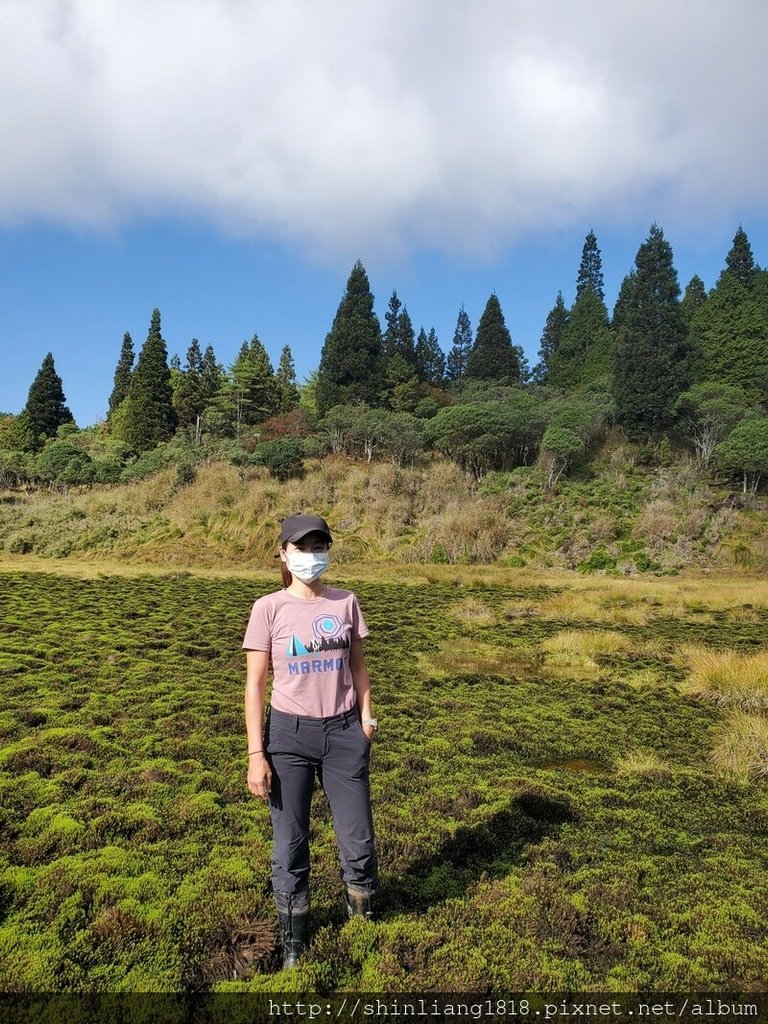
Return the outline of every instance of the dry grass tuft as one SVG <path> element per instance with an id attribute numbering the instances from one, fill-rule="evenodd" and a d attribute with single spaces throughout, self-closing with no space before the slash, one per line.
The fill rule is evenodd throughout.
<path id="1" fill-rule="evenodd" d="M 596 659 L 602 656 L 629 653 L 634 649 L 630 640 L 618 633 L 607 630 L 565 630 L 546 640 L 541 644 L 540 650 L 546 654 L 546 669 L 556 674 L 566 673 L 572 676 L 581 676 L 592 677 L 599 673 L 600 667 Z"/>
<path id="2" fill-rule="evenodd" d="M 496 624 L 496 617 L 489 607 L 477 598 L 470 596 L 450 609 L 454 617 L 467 628 L 473 628 L 489 626 Z"/>
<path id="3" fill-rule="evenodd" d="M 629 653 L 634 650 L 632 642 L 626 637 L 616 631 L 598 630 L 565 630 L 546 640 L 542 643 L 541 648 L 548 653 L 559 655 L 570 655 L 592 657 Z"/>
<path id="4" fill-rule="evenodd" d="M 500 496 L 475 496 L 458 505 L 446 504 L 443 510 L 437 513 L 420 517 L 418 533 L 411 546 L 402 554 L 415 561 L 441 561 L 451 563 L 481 563 L 492 562 L 503 552 L 511 538 L 512 525 L 506 513 L 505 499 Z"/>
<path id="5" fill-rule="evenodd" d="M 510 619 L 523 618 L 540 615 L 540 609 L 536 602 L 528 600 L 511 600 L 504 603 L 501 610 L 504 617 Z"/>
<path id="6" fill-rule="evenodd" d="M 689 668 L 690 674 L 684 685 L 684 691 L 722 705 L 729 705 L 745 709 L 768 710 L 768 651 L 759 651 L 753 654 L 745 654 L 735 651 L 719 651 L 700 645 L 684 645 L 677 656 L 677 660 Z"/>
<path id="7" fill-rule="evenodd" d="M 177 470 L 175 466 L 166 468 L 146 478 L 135 481 L 120 489 L 118 500 L 138 513 L 155 512 L 165 508 L 173 492 L 173 488 L 177 477 Z"/>
<path id="8" fill-rule="evenodd" d="M 750 714 L 738 708 L 733 708 L 722 725 L 719 737 L 712 753 L 712 758 L 715 765 L 722 773 L 735 776 L 745 781 L 768 778 L 768 717 L 760 714 Z"/>
<path id="9" fill-rule="evenodd" d="M 649 668 L 642 668 L 622 675 L 622 681 L 633 688 L 636 689 L 657 688 L 663 684 L 656 672 Z"/>
<path id="10" fill-rule="evenodd" d="M 571 589 L 555 594 L 541 602 L 539 609 L 542 615 L 549 618 L 579 622 L 590 622 L 610 624 L 622 624 L 643 625 L 648 621 L 650 613 L 648 606 L 635 599 L 621 595 L 610 594 L 606 596 L 599 586 L 590 591 Z"/>
<path id="11" fill-rule="evenodd" d="M 249 485 L 243 484 L 237 467 L 221 462 L 217 462 L 207 465 L 201 465 L 197 467 L 194 485 L 180 488 L 169 503 L 165 511 L 169 519 L 184 530 L 193 525 L 209 518 L 221 509 L 229 508 L 249 491 Z"/>
<path id="12" fill-rule="evenodd" d="M 657 755 L 654 751 L 634 750 L 613 759 L 613 766 L 618 776 L 653 776 L 657 777 L 668 776 L 672 771 L 672 766 Z"/>
<path id="13" fill-rule="evenodd" d="M 649 502 L 645 507 L 635 523 L 635 534 L 646 541 L 653 550 L 658 550 L 664 542 L 677 533 L 679 529 L 675 513 L 675 506 L 671 501 L 663 499 L 657 499 Z"/>

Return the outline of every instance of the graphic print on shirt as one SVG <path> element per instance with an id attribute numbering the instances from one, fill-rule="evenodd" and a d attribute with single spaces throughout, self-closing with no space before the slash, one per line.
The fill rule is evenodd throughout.
<path id="1" fill-rule="evenodd" d="M 304 643 L 293 633 L 286 652 L 289 659 L 288 666 L 289 674 L 305 674 L 340 670 L 345 656 L 327 657 L 301 661 L 302 656 L 314 653 L 348 649 L 350 645 L 346 632 L 348 625 L 335 615 L 326 613 L 316 618 L 312 625 L 313 637 L 308 643 Z"/>

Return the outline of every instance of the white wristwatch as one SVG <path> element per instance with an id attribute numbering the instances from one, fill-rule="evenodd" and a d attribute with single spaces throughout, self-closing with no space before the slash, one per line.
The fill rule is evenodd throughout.
<path id="1" fill-rule="evenodd" d="M 361 725 L 371 725 L 374 727 L 374 731 L 378 731 L 378 720 L 375 718 L 366 718 L 361 721 Z"/>

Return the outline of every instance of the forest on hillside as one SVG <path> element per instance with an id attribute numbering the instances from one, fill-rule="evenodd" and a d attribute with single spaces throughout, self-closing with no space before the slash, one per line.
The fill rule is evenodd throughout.
<path id="1" fill-rule="evenodd" d="M 244 343 L 230 367 L 220 364 L 213 349 L 192 338 L 183 363 L 177 354 L 169 360 L 158 308 L 153 311 L 147 338 L 137 357 L 130 334 L 124 334 L 105 420 L 80 430 L 73 420 L 52 353 L 47 353 L 20 414 L 0 414 L 0 480 L 5 487 L 67 489 L 135 480 L 170 465 L 177 465 L 179 484 L 193 480 L 197 462 L 222 459 L 240 466 L 264 466 L 279 480 L 302 475 L 304 460 L 337 453 L 368 462 L 382 460 L 409 467 L 430 453 L 441 453 L 478 482 L 488 473 L 538 464 L 547 491 L 565 474 L 592 457 L 609 430 L 619 433 L 646 461 L 662 463 L 684 452 L 701 475 L 716 473 L 744 492 L 758 490 L 768 471 L 768 273 L 756 263 L 746 232 L 739 226 L 716 285 L 708 292 L 698 275 L 681 291 L 670 245 L 656 223 L 640 246 L 610 314 L 605 303 L 601 254 L 594 232 L 587 233 L 578 270 L 574 305 L 566 307 L 560 290 L 543 328 L 538 362 L 532 369 L 510 335 L 498 297 L 492 292 L 475 330 L 462 306 L 449 351 L 442 351 L 434 329 L 417 331 L 396 291 L 391 295 L 382 330 L 363 263 L 356 262 L 321 352 L 317 369 L 299 385 L 289 345 L 284 347 L 276 370 L 257 334 Z"/>

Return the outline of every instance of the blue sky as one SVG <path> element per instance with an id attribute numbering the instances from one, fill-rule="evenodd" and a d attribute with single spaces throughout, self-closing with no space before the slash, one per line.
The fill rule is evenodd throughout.
<path id="1" fill-rule="evenodd" d="M 475 328 L 491 290 L 498 294 L 513 339 L 535 363 L 541 330 L 559 288 L 571 302 L 584 236 L 593 227 L 601 249 L 609 310 L 652 221 L 660 223 L 672 246 L 682 288 L 695 272 L 713 286 L 740 221 L 762 266 L 768 263 L 766 72 L 762 48 L 768 26 L 768 7 L 761 0 L 618 3 L 481 0 L 475 3 L 329 0 L 321 6 L 305 0 L 160 0 L 147 8 L 121 0 L 8 0 L 0 10 L 0 88 L 16 100 L 0 110 L 0 411 L 19 412 L 44 355 L 51 350 L 72 412 L 81 427 L 103 418 L 124 330 L 130 331 L 137 351 L 145 339 L 152 309 L 159 306 L 168 351 L 183 356 L 193 336 L 229 365 L 243 340 L 257 332 L 276 364 L 282 345 L 291 344 L 300 380 L 316 366 L 353 261 L 365 263 L 381 321 L 394 288 L 417 326 L 434 327 L 446 352 L 463 303 Z"/>

